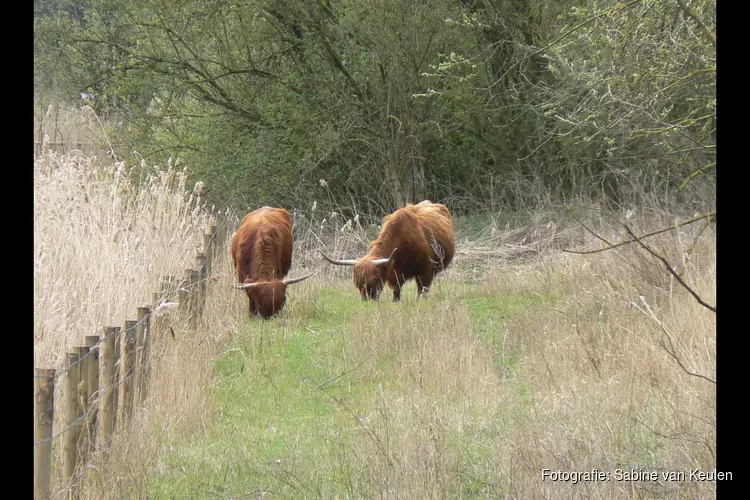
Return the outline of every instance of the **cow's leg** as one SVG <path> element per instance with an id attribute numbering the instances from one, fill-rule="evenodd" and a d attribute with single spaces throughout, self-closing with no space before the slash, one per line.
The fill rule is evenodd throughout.
<path id="1" fill-rule="evenodd" d="M 393 292 L 393 302 L 399 302 L 401 295 L 401 291 L 404 281 L 403 276 L 398 276 L 394 275 L 388 279 L 388 284 L 391 288 Z"/>
<path id="2" fill-rule="evenodd" d="M 249 303 L 249 311 L 251 316 L 255 316 L 258 314 L 257 305 L 255 301 L 254 300 L 250 300 Z"/>
<path id="3" fill-rule="evenodd" d="M 431 268 L 428 270 L 426 270 L 419 274 L 416 278 L 418 297 L 427 298 L 433 278 L 433 272 Z"/>

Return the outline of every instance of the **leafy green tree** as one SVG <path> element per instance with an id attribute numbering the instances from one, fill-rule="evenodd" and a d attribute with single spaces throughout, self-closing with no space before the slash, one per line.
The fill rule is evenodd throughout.
<path id="1" fill-rule="evenodd" d="M 372 1 L 234 0 L 95 0 L 88 2 L 58 0 L 35 3 L 36 89 L 79 103 L 81 91 L 95 95 L 97 111 L 118 127 L 112 135 L 122 156 L 156 158 L 175 155 L 192 165 L 194 174 L 207 182 L 206 196 L 216 203 L 245 209 L 265 202 L 300 207 L 320 194 L 318 180 L 325 179 L 333 201 L 363 212 L 382 214 L 409 202 L 429 198 L 449 202 L 457 212 L 487 208 L 484 200 L 514 209 L 537 203 L 541 192 L 562 198 L 575 194 L 594 195 L 606 187 L 611 199 L 636 197 L 628 184 L 658 188 L 673 197 L 712 172 L 714 159 L 715 101 L 715 1 L 663 1 L 568 0 L 542 3 L 525 0 L 376 0 Z"/>

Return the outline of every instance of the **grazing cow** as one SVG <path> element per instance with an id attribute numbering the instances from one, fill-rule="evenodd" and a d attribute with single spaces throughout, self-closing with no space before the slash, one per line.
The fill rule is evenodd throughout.
<path id="1" fill-rule="evenodd" d="M 251 315 L 259 314 L 264 318 L 268 318 L 280 312 L 285 303 L 286 286 L 304 280 L 313 274 L 293 279 L 284 279 L 291 267 L 293 246 L 292 219 L 289 213 L 284 209 L 265 206 L 246 215 L 237 231 L 232 237 L 230 249 L 239 284 L 235 288 L 245 290 L 249 300 L 249 310 Z"/>
<path id="2" fill-rule="evenodd" d="M 428 291 L 435 275 L 447 267 L 452 261 L 455 250 L 455 236 L 453 231 L 451 214 L 444 205 L 427 200 L 415 205 L 410 204 L 396 211 L 385 218 L 378 238 L 371 243 L 368 253 L 362 258 L 355 260 L 334 260 L 321 252 L 324 258 L 333 264 L 354 266 L 353 275 L 354 282 L 364 300 L 373 299 L 377 300 L 386 281 L 393 292 L 393 301 L 400 301 L 401 286 L 408 280 L 415 278 L 419 296 Z"/>

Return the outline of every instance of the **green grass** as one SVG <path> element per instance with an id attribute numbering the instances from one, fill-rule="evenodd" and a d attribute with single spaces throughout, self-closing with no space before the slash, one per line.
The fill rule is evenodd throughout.
<path id="1" fill-rule="evenodd" d="M 164 428 L 156 437 L 160 444 L 156 465 L 148 473 L 149 498 L 261 498 L 265 492 L 273 498 L 531 498 L 548 491 L 539 481 L 539 468 L 613 468 L 619 463 L 658 467 L 672 464 L 676 441 L 665 440 L 662 428 L 695 433 L 694 425 L 683 418 L 670 422 L 670 391 L 651 382 L 636 387 L 632 381 L 642 370 L 620 371 L 620 345 L 601 335 L 601 321 L 613 321 L 599 311 L 597 294 L 584 307 L 566 300 L 564 285 L 554 274 L 546 273 L 547 280 L 533 292 L 535 284 L 524 279 L 508 285 L 501 279 L 480 285 L 442 280 L 425 300 L 418 299 L 413 286 L 406 288 L 400 303 L 393 303 L 387 290 L 378 302 L 362 302 L 349 280 L 296 292 L 280 317 L 268 321 L 246 318 L 215 362 L 209 390 L 212 410 L 189 435 Z M 601 484 L 592 498 L 622 497 L 617 484 Z M 567 484 L 556 485 L 552 498 L 575 497 L 576 491 Z M 589 349 L 596 348 L 602 374 L 589 368 Z M 696 485 L 679 485 L 689 494 Z"/>
<path id="2" fill-rule="evenodd" d="M 409 309 L 409 314 L 430 315 L 456 297 L 469 309 L 474 327 L 480 336 L 501 335 L 492 326 L 522 309 L 544 305 L 551 298 L 534 295 L 503 296 L 489 295 L 478 286 L 446 284 L 444 292 L 436 294 L 432 300 L 420 302 L 406 293 L 400 304 L 391 303 L 387 294 L 378 302 L 363 303 L 354 289 L 344 288 L 322 288 L 311 300 L 290 304 L 283 317 L 269 321 L 249 320 L 228 348 L 215 362 L 212 391 L 215 397 L 215 412 L 205 430 L 189 436 L 173 436 L 159 466 L 149 477 L 150 496 L 154 498 L 208 497 L 213 494 L 237 495 L 266 490 L 293 497 L 354 494 L 348 486 L 359 467 L 347 457 L 361 439 L 372 439 L 387 422 L 378 394 L 399 398 L 399 391 L 413 391 L 402 379 L 399 383 L 389 375 L 403 360 L 387 356 L 370 359 L 347 359 L 347 350 L 353 350 L 346 336 L 352 330 L 377 319 L 377 314 L 394 315 L 401 309 Z M 468 463 L 493 460 L 491 450 L 481 444 L 482 426 L 477 424 L 458 432 L 450 429 L 444 431 L 444 440 L 457 456 L 464 456 Z M 476 476 L 478 467 L 471 465 L 472 473 L 458 474 L 465 494 L 487 490 L 487 482 Z M 467 398 L 457 393 L 435 397 L 443 407 L 467 407 Z M 465 411 L 484 412 L 485 408 L 469 406 Z"/>

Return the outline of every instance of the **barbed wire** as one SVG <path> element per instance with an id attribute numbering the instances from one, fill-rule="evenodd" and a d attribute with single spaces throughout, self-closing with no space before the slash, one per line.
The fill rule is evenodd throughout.
<path id="1" fill-rule="evenodd" d="M 98 411 L 101 400 L 101 397 L 98 390 L 96 392 L 97 396 L 94 400 L 88 403 L 88 409 L 82 415 L 52 436 L 39 441 L 34 441 L 34 447 L 56 439 L 78 423 L 78 422 L 91 413 Z M 141 364 L 137 369 L 133 369 L 130 373 L 105 389 L 107 393 L 117 389 L 129 379 L 134 377 L 138 372 L 146 370 L 146 364 Z"/>
<path id="2" fill-rule="evenodd" d="M 66 427 L 58 432 L 58 433 L 48 438 L 42 439 L 44 440 L 34 442 L 34 447 L 56 439 L 66 432 L 68 430 L 74 426 L 81 420 L 89 414 L 88 410 L 82 415 L 75 420 Z"/>
<path id="3" fill-rule="evenodd" d="M 89 352 L 77 359 L 77 360 L 66 367 L 56 372 L 55 377 L 34 375 L 34 378 L 40 378 L 55 379 L 55 380 L 66 373 L 90 355 L 91 355 L 100 348 L 101 344 L 107 339 L 115 335 L 125 333 L 133 330 L 152 315 L 155 309 L 151 309 L 148 314 L 147 314 L 133 325 L 125 329 L 120 328 L 101 338 L 95 345 L 91 346 Z"/>
<path id="4" fill-rule="evenodd" d="M 160 297 L 155 304 L 151 306 L 149 313 L 139 320 L 135 324 L 128 328 L 115 331 L 101 338 L 95 345 L 91 346 L 89 352 L 79 358 L 73 363 L 64 368 L 57 371 L 54 377 L 46 376 L 34 375 L 34 378 L 47 379 L 56 379 L 63 375 L 98 349 L 103 341 L 112 336 L 130 331 L 138 327 L 142 322 L 151 317 L 162 304 L 170 302 L 168 297 Z M 189 284 L 182 283 L 176 287 L 170 289 L 165 293 L 184 291 L 189 291 L 188 289 L 196 287 L 211 280 L 215 276 L 213 274 Z"/>

